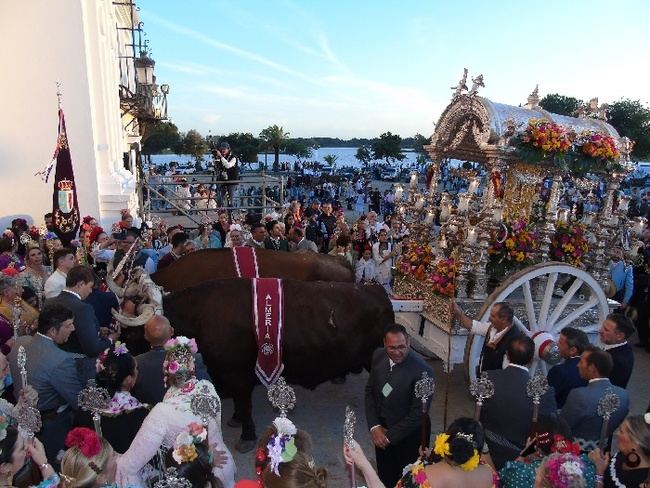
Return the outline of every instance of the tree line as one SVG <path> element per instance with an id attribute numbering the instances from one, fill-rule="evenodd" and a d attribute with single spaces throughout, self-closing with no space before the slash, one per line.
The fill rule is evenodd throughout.
<path id="1" fill-rule="evenodd" d="M 158 154 L 167 152 L 191 155 L 198 165 L 210 149 L 211 144 L 217 144 L 224 141 L 229 143 L 238 157 L 244 161 L 256 161 L 260 152 L 268 152 L 274 154 L 274 168 L 278 167 L 281 153 L 294 156 L 299 162 L 312 158 L 313 150 L 320 147 L 358 147 L 356 158 L 366 166 L 373 160 L 384 160 L 388 163 L 404 160 L 403 149 L 411 149 L 421 154 L 419 157 L 426 158 L 423 147 L 429 139 L 420 134 L 403 139 L 399 135 L 386 132 L 373 139 L 358 138 L 348 139 L 325 137 L 303 138 L 291 138 L 289 133 L 282 126 L 272 125 L 261 131 L 257 137 L 250 133 L 239 132 L 216 136 L 204 136 L 195 129 L 191 129 L 184 133 L 179 131 L 177 126 L 170 122 L 160 122 L 148 129 L 142 143 L 142 153 L 146 155 Z M 326 160 L 332 164 L 337 160 L 335 156 Z"/>

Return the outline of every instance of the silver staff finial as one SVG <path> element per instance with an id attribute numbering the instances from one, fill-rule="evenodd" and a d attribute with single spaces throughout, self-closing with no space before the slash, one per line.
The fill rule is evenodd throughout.
<path id="1" fill-rule="evenodd" d="M 154 488 L 192 488 L 192 483 L 188 480 L 178 475 L 176 468 L 170 466 L 165 472 L 163 478 L 158 481 L 154 484 Z"/>
<path id="2" fill-rule="evenodd" d="M 27 357 L 26 352 L 24 346 L 20 345 L 18 350 L 17 357 L 17 364 L 19 366 L 23 389 L 27 384 L 27 374 L 26 367 Z"/>
<path id="3" fill-rule="evenodd" d="M 607 445 L 610 416 L 620 408 L 620 397 L 616 394 L 615 394 L 611 388 L 607 388 L 604 395 L 599 400 L 597 407 L 597 414 L 603 419 L 599 441 L 599 447 L 603 452 Z"/>
<path id="4" fill-rule="evenodd" d="M 15 410 L 15 415 L 18 425 L 18 430 L 24 438 L 30 439 L 34 437 L 36 433 L 40 431 L 42 427 L 42 421 L 40 411 L 33 406 L 23 405 Z"/>
<path id="5" fill-rule="evenodd" d="M 221 403 L 219 397 L 213 394 L 212 393 L 207 385 L 200 385 L 192 396 L 190 406 L 192 413 L 199 417 L 204 426 L 207 426 L 211 418 L 216 418 L 221 411 Z"/>
<path id="6" fill-rule="evenodd" d="M 421 379 L 416 382 L 415 387 L 415 394 L 416 398 L 420 399 L 423 404 L 425 404 L 433 394 L 435 389 L 435 382 L 433 378 L 429 376 L 427 372 L 423 370 Z"/>
<path id="7" fill-rule="evenodd" d="M 475 420 L 480 419 L 480 411 L 484 401 L 492 397 L 495 391 L 494 383 L 488 378 L 487 372 L 483 371 L 481 376 L 472 381 L 469 388 L 471 395 L 476 399 Z"/>
<path id="8" fill-rule="evenodd" d="M 605 420 L 609 420 L 612 414 L 617 411 L 620 407 L 620 400 L 619 396 L 615 394 L 611 388 L 608 388 L 605 393 L 600 399 L 598 403 L 597 410 L 598 415 Z"/>
<path id="9" fill-rule="evenodd" d="M 538 369 L 535 374 L 531 376 L 527 383 L 526 390 L 528 396 L 532 399 L 534 404 L 539 405 L 542 395 L 548 390 L 549 386 L 546 376 Z"/>
<path id="10" fill-rule="evenodd" d="M 107 408 L 111 400 L 109 392 L 104 388 L 96 386 L 95 380 L 91 379 L 88 382 L 86 387 L 79 392 L 78 399 L 79 406 L 82 410 L 91 412 L 95 430 L 98 436 L 102 437 L 101 426 L 101 411 Z"/>
<path id="11" fill-rule="evenodd" d="M 279 377 L 275 384 L 268 388 L 267 396 L 273 407 L 279 409 L 281 417 L 286 417 L 289 410 L 291 410 L 295 407 L 296 397 L 294 389 L 288 385 L 283 377 Z"/>
<path id="12" fill-rule="evenodd" d="M 346 447 L 351 448 L 353 444 L 354 438 L 355 427 L 356 419 L 356 415 L 354 410 L 348 405 L 346 408 L 344 424 L 344 443 Z"/>

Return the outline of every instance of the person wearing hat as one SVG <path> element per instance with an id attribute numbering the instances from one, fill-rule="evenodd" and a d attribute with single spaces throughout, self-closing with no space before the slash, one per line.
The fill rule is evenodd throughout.
<path id="1" fill-rule="evenodd" d="M 238 159 L 232 153 L 229 143 L 225 142 L 221 142 L 218 149 L 214 151 L 214 162 L 215 166 L 220 165 L 225 175 L 224 179 L 228 181 L 225 185 L 228 196 L 228 202 L 229 206 L 234 206 L 234 196 L 237 185 L 236 181 L 239 179 Z M 216 166 L 214 171 L 219 171 Z"/>

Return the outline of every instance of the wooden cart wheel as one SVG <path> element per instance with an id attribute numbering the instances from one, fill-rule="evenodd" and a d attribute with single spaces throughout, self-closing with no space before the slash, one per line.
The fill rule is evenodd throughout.
<path id="1" fill-rule="evenodd" d="M 515 309 L 514 323 L 531 335 L 540 331 L 550 332 L 557 341 L 560 330 L 567 326 L 576 326 L 589 333 L 597 330 L 609 312 L 608 301 L 602 288 L 591 275 L 583 270 L 567 264 L 556 262 L 546 262 L 527 268 L 511 276 L 487 298 L 476 318 L 482 322 L 487 321 L 493 304 L 505 301 L 509 302 Z M 465 364 L 468 377 L 470 381 L 476 378 L 476 371 L 485 337 L 469 334 L 465 350 Z M 546 373 L 548 367 L 547 363 L 536 358 L 533 363 L 531 374 L 539 367 Z M 560 297 L 558 291 L 561 285 L 571 283 L 564 295 Z"/>

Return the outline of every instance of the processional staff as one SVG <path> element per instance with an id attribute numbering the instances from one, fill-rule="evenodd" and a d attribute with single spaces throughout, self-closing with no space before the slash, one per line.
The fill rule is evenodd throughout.
<path id="1" fill-rule="evenodd" d="M 599 447 L 602 453 L 607 446 L 607 434 L 611 415 L 619 409 L 620 405 L 620 400 L 619 396 L 615 394 L 611 388 L 608 388 L 598 402 L 597 413 L 603 420 L 599 441 Z"/>
<path id="2" fill-rule="evenodd" d="M 104 388 L 97 386 L 94 379 L 90 379 L 84 389 L 79 392 L 78 397 L 78 403 L 80 408 L 91 413 L 95 430 L 98 436 L 102 437 L 101 424 L 101 411 L 106 409 L 111 401 L 111 397 L 108 391 Z"/>
<path id="3" fill-rule="evenodd" d="M 531 433 L 533 437 L 536 434 L 539 411 L 539 407 L 542 395 L 549 389 L 549 385 L 546 376 L 538 369 L 535 374 L 528 380 L 526 388 L 527 394 L 533 401 L 533 414 L 531 426 Z"/>
<path id="4" fill-rule="evenodd" d="M 354 445 L 354 436 L 356 419 L 356 415 L 353 409 L 348 405 L 346 408 L 344 424 L 344 446 L 348 449 L 352 449 Z M 356 477 L 354 464 L 349 465 L 350 487 L 352 488 L 356 488 Z"/>
<path id="5" fill-rule="evenodd" d="M 481 376 L 472 381 L 469 388 L 471 395 L 476 399 L 476 403 L 474 416 L 474 420 L 479 421 L 481 409 L 484 401 L 492 397 L 495 391 L 494 384 L 489 378 L 486 371 L 483 371 Z"/>
<path id="6" fill-rule="evenodd" d="M 20 319 L 22 314 L 22 310 L 21 303 L 22 301 L 20 296 L 16 296 L 14 299 L 12 314 L 13 316 L 13 321 L 14 339 L 17 339 L 19 335 Z"/>
<path id="7" fill-rule="evenodd" d="M 435 388 L 435 382 L 433 378 L 429 376 L 427 372 L 423 370 L 421 379 L 415 383 L 415 394 L 416 398 L 420 399 L 422 403 L 421 430 L 421 445 L 422 451 L 428 448 L 428 401 L 433 395 Z"/>
<path id="8" fill-rule="evenodd" d="M 42 429 L 42 422 L 40 413 L 33 402 L 29 401 L 24 394 L 15 415 L 18 423 L 18 430 L 25 439 L 33 439 L 34 435 Z M 22 385 L 22 389 L 27 388 L 27 373 L 26 368 L 27 356 L 24 346 L 20 345 L 18 350 L 17 359 L 17 363 L 19 367 Z"/>

